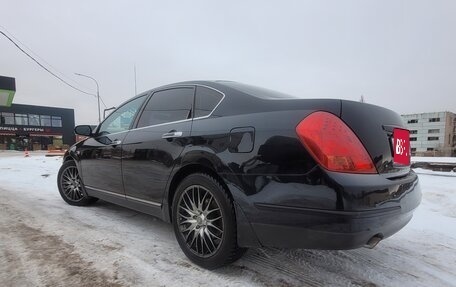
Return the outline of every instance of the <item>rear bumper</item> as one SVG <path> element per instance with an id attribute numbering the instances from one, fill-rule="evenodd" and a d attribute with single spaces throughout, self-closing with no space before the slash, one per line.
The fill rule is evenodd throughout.
<path id="1" fill-rule="evenodd" d="M 311 185 L 286 182 L 271 182 L 263 188 L 261 192 L 250 197 L 250 204 L 242 207 L 252 231 L 255 235 L 259 245 L 272 247 L 322 249 L 352 249 L 365 246 L 373 236 L 378 236 L 384 239 L 392 235 L 401 229 L 411 220 L 414 210 L 421 201 L 421 191 L 416 174 L 411 170 L 407 176 L 392 180 L 380 175 L 327 174 L 326 185 L 315 186 Z M 244 245 L 242 239 L 240 245 L 245 247 L 254 245 L 248 243 Z M 239 239 L 247 237 L 240 234 Z"/>
<path id="2" fill-rule="evenodd" d="M 290 248 L 327 249 L 352 249 L 365 246 L 372 237 L 377 235 L 383 238 L 387 238 L 401 229 L 412 219 L 412 212 L 402 213 L 400 209 L 392 209 L 378 210 L 374 212 L 339 212 L 318 210 L 302 209 L 293 207 L 260 205 L 256 205 L 259 209 L 263 210 L 264 214 L 268 214 L 269 219 L 264 220 L 264 222 L 268 221 L 271 223 L 253 223 L 252 227 L 260 243 L 264 246 Z"/>

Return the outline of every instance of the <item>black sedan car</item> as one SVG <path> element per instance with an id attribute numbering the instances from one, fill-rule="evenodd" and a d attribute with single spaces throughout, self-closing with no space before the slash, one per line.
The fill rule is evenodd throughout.
<path id="1" fill-rule="evenodd" d="M 248 247 L 270 246 L 292 248 L 331 249 L 350 249 L 366 246 L 372 248 L 381 240 L 394 234 L 410 221 L 413 211 L 420 204 L 421 194 L 417 176 L 410 168 L 410 154 L 409 135 L 399 115 L 387 109 L 368 104 L 336 99 L 303 99 L 260 88 L 229 81 L 195 81 L 168 85 L 142 93 L 121 105 L 94 130 L 89 126 L 76 126 L 75 133 L 89 137 L 75 144 L 66 154 L 58 176 L 58 185 L 61 196 L 68 204 L 82 206 L 101 199 L 158 217 L 173 224 L 178 243 L 190 260 L 203 267 L 213 269 L 232 262 L 241 256 Z"/>

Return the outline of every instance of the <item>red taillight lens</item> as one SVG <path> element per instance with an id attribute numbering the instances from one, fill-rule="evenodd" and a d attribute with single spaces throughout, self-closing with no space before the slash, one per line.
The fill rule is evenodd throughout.
<path id="1" fill-rule="evenodd" d="M 330 113 L 321 111 L 312 113 L 301 121 L 295 129 L 301 141 L 307 148 L 317 162 L 325 168 L 331 171 L 353 173 L 360 173 L 369 174 L 378 173 L 368 153 L 360 141 L 350 128 L 338 117 Z"/>

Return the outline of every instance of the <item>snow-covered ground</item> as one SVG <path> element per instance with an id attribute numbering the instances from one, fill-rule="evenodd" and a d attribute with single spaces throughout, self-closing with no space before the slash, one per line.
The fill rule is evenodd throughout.
<path id="1" fill-rule="evenodd" d="M 67 204 L 61 199 L 56 186 L 56 176 L 62 158 L 48 158 L 41 154 L 31 153 L 31 157 L 24 158 L 22 153 L 0 152 L 0 286 L 218 286 L 456 286 L 456 176 L 441 176 L 437 173 L 419 174 L 424 199 L 410 224 L 394 236 L 383 241 L 373 250 L 363 249 L 343 251 L 289 250 L 263 248 L 249 250 L 243 258 L 230 266 L 213 271 L 204 270 L 190 263 L 181 251 L 174 237 L 172 227 L 152 217 L 101 201 L 90 207 L 74 207 Z"/>

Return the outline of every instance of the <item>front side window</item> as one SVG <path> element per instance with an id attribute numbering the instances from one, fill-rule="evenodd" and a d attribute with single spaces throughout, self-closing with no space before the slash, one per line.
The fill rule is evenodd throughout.
<path id="1" fill-rule="evenodd" d="M 212 89 L 204 87 L 198 86 L 196 91 L 195 106 L 195 118 L 209 115 L 220 102 L 223 98 L 223 95 L 216 91 Z"/>
<path id="2" fill-rule="evenodd" d="M 98 132 L 100 134 L 108 134 L 120 132 L 128 130 L 133 122 L 138 111 L 142 105 L 146 97 L 147 96 L 142 96 L 135 99 L 125 104 L 119 108 L 109 115 L 103 123 L 102 123 Z"/>
<path id="3" fill-rule="evenodd" d="M 148 126 L 188 119 L 191 118 L 191 112 L 193 100 L 194 90 L 193 88 L 177 88 L 155 92 L 148 102 L 138 122 L 138 127 Z"/>

